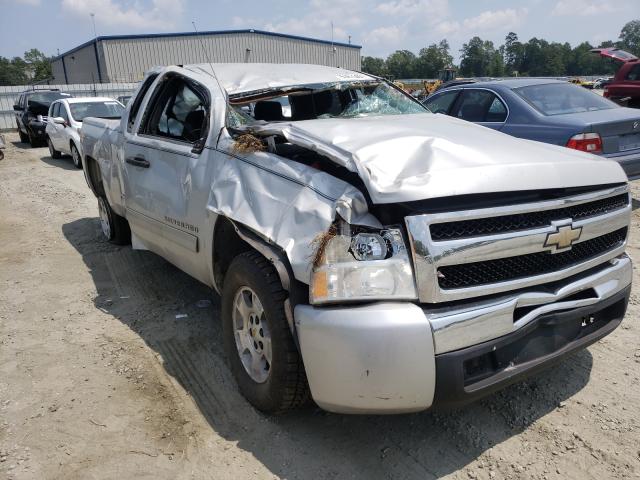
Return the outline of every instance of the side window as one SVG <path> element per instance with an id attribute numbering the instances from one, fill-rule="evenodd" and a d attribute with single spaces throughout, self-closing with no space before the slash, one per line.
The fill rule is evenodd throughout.
<path id="1" fill-rule="evenodd" d="M 631 68 L 627 74 L 625 79 L 627 80 L 636 81 L 640 81 L 640 64 L 636 64 Z"/>
<path id="2" fill-rule="evenodd" d="M 496 96 L 495 96 L 488 110 L 485 121 L 488 122 L 505 122 L 507 115 L 507 111 L 506 107 L 500 99 Z"/>
<path id="3" fill-rule="evenodd" d="M 52 105 L 51 110 L 49 116 L 50 117 L 54 118 L 59 116 L 59 107 L 60 103 L 58 102 L 54 102 Z"/>
<path id="4" fill-rule="evenodd" d="M 455 91 L 445 92 L 435 96 L 431 99 L 427 98 L 427 99 L 424 103 L 429 110 L 434 113 L 439 113 L 448 114 L 451 107 L 453 103 L 458 95 L 459 91 L 457 90 L 453 90 Z"/>
<path id="5" fill-rule="evenodd" d="M 59 116 L 63 118 L 68 124 L 69 122 L 69 116 L 65 105 L 61 103 L 59 103 Z"/>
<path id="6" fill-rule="evenodd" d="M 24 95 L 20 95 L 16 103 L 16 105 L 20 106 L 21 108 L 23 104 L 23 99 Z"/>
<path id="7" fill-rule="evenodd" d="M 150 101 L 150 111 L 145 113 L 143 132 L 147 134 L 190 143 L 194 143 L 206 135 L 207 103 L 203 94 L 194 86 L 180 77 L 176 77 L 166 83 L 163 87 L 161 92 Z"/>
<path id="8" fill-rule="evenodd" d="M 136 96 L 129 112 L 129 116 L 127 122 L 127 131 L 131 133 L 139 110 L 142 102 L 146 94 L 150 87 L 157 77 L 159 75 L 155 74 L 149 76 L 144 82 L 142 86 Z"/>
<path id="9" fill-rule="evenodd" d="M 485 90 L 465 89 L 457 106 L 454 116 L 472 122 L 502 122 L 506 119 L 507 113 L 506 107 L 492 92 Z"/>

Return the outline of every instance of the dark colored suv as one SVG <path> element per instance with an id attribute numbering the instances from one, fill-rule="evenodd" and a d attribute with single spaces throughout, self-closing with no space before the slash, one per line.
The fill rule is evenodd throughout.
<path id="1" fill-rule="evenodd" d="M 33 147 L 45 144 L 46 136 L 45 130 L 46 126 L 48 109 L 52 102 L 61 98 L 68 98 L 73 96 L 67 93 L 63 93 L 56 89 L 35 89 L 21 93 L 16 104 L 14 106 L 17 127 L 21 142 L 29 142 Z"/>

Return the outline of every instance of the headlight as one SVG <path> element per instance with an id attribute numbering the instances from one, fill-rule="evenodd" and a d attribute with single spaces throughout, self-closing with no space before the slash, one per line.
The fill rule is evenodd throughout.
<path id="1" fill-rule="evenodd" d="M 353 237 L 343 234 L 336 235 L 327 241 L 320 258 L 313 270 L 311 279 L 310 300 L 311 304 L 318 304 L 345 301 L 382 300 L 412 300 L 418 298 L 411 263 L 400 229 L 387 229 L 379 232 L 356 233 Z"/>

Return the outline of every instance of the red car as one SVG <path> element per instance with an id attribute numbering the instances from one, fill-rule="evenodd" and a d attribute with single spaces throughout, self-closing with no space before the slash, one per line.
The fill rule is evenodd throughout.
<path id="1" fill-rule="evenodd" d="M 592 49 L 591 52 L 597 53 L 603 57 L 612 59 L 622 64 L 615 75 L 614 79 L 604 89 L 604 97 L 608 98 L 624 106 L 640 108 L 640 61 L 636 56 L 628 52 L 615 48 L 604 48 L 600 49 Z"/>

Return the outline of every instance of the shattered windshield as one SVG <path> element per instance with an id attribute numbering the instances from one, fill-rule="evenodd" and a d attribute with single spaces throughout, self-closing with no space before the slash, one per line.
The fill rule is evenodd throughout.
<path id="1" fill-rule="evenodd" d="M 256 121 L 295 121 L 315 119 L 364 117 L 368 116 L 397 115 L 419 113 L 428 113 L 427 109 L 407 95 L 383 82 L 379 81 L 363 82 L 342 82 L 331 84 L 307 85 L 234 95 L 230 99 L 229 123 L 232 127 L 250 124 Z"/>

